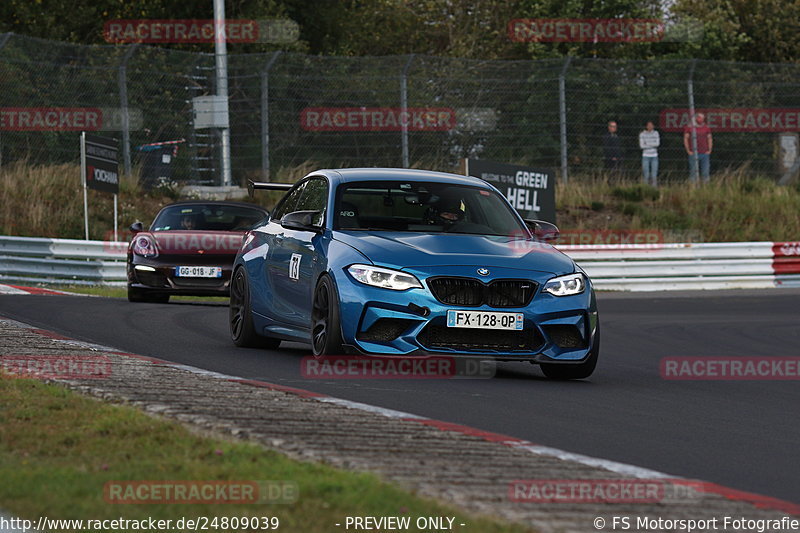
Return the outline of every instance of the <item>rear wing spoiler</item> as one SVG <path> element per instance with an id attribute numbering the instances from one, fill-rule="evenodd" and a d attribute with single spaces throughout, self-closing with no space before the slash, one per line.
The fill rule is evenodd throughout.
<path id="1" fill-rule="evenodd" d="M 263 182 L 257 182 L 252 180 L 248 180 L 247 188 L 248 194 L 252 199 L 255 190 L 270 190 L 287 191 L 295 185 L 291 183 Z"/>

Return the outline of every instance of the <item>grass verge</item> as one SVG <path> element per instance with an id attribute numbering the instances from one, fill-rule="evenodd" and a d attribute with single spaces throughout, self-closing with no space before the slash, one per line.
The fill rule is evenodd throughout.
<path id="1" fill-rule="evenodd" d="M 463 531 L 486 532 L 519 532 L 531 530 L 485 518 L 475 518 L 433 501 L 426 500 L 381 481 L 373 475 L 348 472 L 317 464 L 298 462 L 254 444 L 226 440 L 198 435 L 177 423 L 148 416 L 130 407 L 111 405 L 77 394 L 62 387 L 0 374 L 0 492 L 0 506 L 20 517 L 37 520 L 39 516 L 68 519 L 169 519 L 192 518 L 278 516 L 282 531 L 324 532 L 337 531 L 346 516 L 411 516 L 455 516 L 455 524 L 466 523 Z M 294 481 L 299 487 L 299 497 L 295 503 L 266 505 L 252 504 L 113 504 L 105 501 L 103 487 L 106 482 L 121 480 L 221 480 L 240 481 L 275 480 Z"/>

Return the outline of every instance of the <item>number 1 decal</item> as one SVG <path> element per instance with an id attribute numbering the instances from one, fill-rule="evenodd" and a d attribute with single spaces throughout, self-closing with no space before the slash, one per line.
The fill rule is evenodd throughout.
<path id="1" fill-rule="evenodd" d="M 301 254 L 292 254 L 289 265 L 289 278 L 292 280 L 298 280 L 299 278 L 300 270 Z"/>

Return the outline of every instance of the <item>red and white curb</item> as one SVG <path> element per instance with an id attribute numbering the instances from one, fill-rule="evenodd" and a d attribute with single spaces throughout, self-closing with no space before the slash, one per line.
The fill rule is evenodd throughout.
<path id="1" fill-rule="evenodd" d="M 64 291 L 34 287 L 0 284 L 0 295 L 81 295 L 81 294 Z"/>
<path id="2" fill-rule="evenodd" d="M 81 341 L 0 316 L 0 320 L 8 324 L 69 345 L 148 362 L 226 381 L 274 390 L 326 403 L 330 403 L 387 417 L 420 424 L 443 431 L 459 433 L 541 456 L 547 456 L 605 470 L 637 479 L 659 479 L 676 486 L 689 486 L 701 492 L 718 495 L 733 501 L 748 503 L 759 509 L 779 511 L 787 514 L 800 516 L 800 504 L 738 490 L 712 483 L 683 478 L 636 466 L 604 459 L 592 457 L 534 443 L 525 440 L 472 427 L 339 398 L 308 390 L 234 376 L 176 363 L 157 358 L 125 352 L 107 346 Z"/>

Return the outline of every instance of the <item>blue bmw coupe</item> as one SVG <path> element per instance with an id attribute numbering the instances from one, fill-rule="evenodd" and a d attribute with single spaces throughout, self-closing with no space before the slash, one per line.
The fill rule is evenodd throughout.
<path id="1" fill-rule="evenodd" d="M 420 170 L 364 168 L 315 171 L 291 186 L 264 223 L 249 231 L 235 260 L 230 295 L 230 333 L 236 346 L 276 348 L 282 340 L 310 342 L 315 355 L 338 355 L 347 353 L 396 356 L 447 355 L 539 364 L 545 376 L 557 379 L 587 378 L 595 369 L 599 351 L 598 313 L 591 281 L 574 261 L 545 242 L 558 234 L 553 224 L 523 220 L 496 188 L 479 178 Z M 254 188 L 278 188 L 277 184 L 255 184 Z"/>

